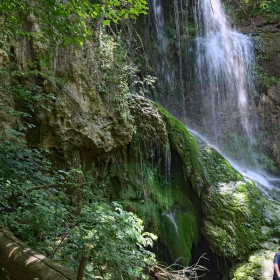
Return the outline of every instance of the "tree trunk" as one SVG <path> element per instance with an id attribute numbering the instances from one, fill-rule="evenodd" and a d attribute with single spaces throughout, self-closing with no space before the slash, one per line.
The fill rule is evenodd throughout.
<path id="1" fill-rule="evenodd" d="M 76 280 L 76 274 L 71 270 L 60 265 L 56 263 L 44 256 L 34 251 L 19 240 L 10 232 L 5 229 L 4 227 L 0 226 L 0 268 L 3 267 L 8 273 L 11 278 L 17 280 Z"/>

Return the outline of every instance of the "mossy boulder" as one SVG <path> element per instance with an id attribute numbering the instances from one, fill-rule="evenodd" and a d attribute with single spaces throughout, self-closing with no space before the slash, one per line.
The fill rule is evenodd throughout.
<path id="1" fill-rule="evenodd" d="M 208 181 L 208 187 L 201 197 L 204 215 L 203 234 L 208 241 L 212 250 L 230 262 L 240 263 L 232 269 L 230 279 L 239 280 L 250 280 L 271 279 L 273 257 L 276 252 L 277 244 L 279 244 L 279 210 L 279 206 L 277 202 L 267 199 L 264 193 L 253 184 L 253 182 L 236 171 L 225 158 L 221 155 L 212 147 L 197 137 L 197 141 L 206 177 Z"/>
<path id="2" fill-rule="evenodd" d="M 240 264 L 232 270 L 231 280 L 265 280 L 272 279 L 273 277 L 273 259 L 275 254 L 276 253 L 271 250 L 260 250 L 255 252 L 249 257 L 248 262 Z"/>
<path id="3" fill-rule="evenodd" d="M 254 192 L 252 183 L 248 181 L 237 181 L 228 183 L 222 182 L 217 186 L 212 186 L 208 191 L 204 206 L 207 217 L 204 223 L 204 233 L 209 241 L 212 248 L 216 250 L 219 254 L 229 258 L 242 259 L 247 256 L 248 253 L 257 248 L 259 243 L 265 238 L 262 234 L 261 227 L 264 224 L 261 210 L 255 202 L 257 196 L 253 195 L 252 191 Z"/>

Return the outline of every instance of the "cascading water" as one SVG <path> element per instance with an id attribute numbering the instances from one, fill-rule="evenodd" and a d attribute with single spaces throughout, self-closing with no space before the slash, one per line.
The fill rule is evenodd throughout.
<path id="1" fill-rule="evenodd" d="M 188 21 L 188 16 L 189 2 L 184 0 L 169 1 L 163 0 L 148 0 L 149 6 L 149 11 L 143 22 L 144 23 L 145 31 L 143 38 L 146 66 L 145 70 L 149 75 L 157 77 L 156 91 L 151 90 L 149 97 L 165 106 L 174 115 L 179 118 L 186 115 L 185 111 L 185 97 L 184 93 L 189 80 L 187 77 L 192 68 L 185 63 L 184 59 L 188 56 L 188 46 L 190 42 L 190 36 L 187 23 Z M 179 95 L 181 98 L 174 98 L 175 95 Z"/>
<path id="2" fill-rule="evenodd" d="M 257 185 L 269 199 L 279 199 L 279 179 L 269 179 L 265 176 L 258 163 L 254 153 L 255 138 L 258 122 L 253 101 L 253 95 L 255 91 L 254 84 L 253 71 L 255 64 L 254 45 L 252 41 L 249 37 L 234 30 L 230 27 L 224 10 L 219 0 L 201 0 L 194 3 L 194 14 L 197 36 L 195 40 L 196 50 L 196 59 L 195 70 L 197 81 L 195 88 L 201 93 L 202 101 L 204 123 L 200 130 L 210 141 L 215 146 L 229 159 L 232 165 L 246 176 L 255 181 Z"/>
<path id="3" fill-rule="evenodd" d="M 145 20 L 145 31 L 144 38 L 147 66 L 145 70 L 158 78 L 158 88 L 161 95 L 155 95 L 151 94 L 154 99 L 165 107 L 174 115 L 183 121 L 187 126 L 192 128 L 210 142 L 214 148 L 226 155 L 234 156 L 237 161 L 246 158 L 243 167 L 233 166 L 240 171 L 247 169 L 248 163 L 256 169 L 256 164 L 252 154 L 257 126 L 257 118 L 254 110 L 255 106 L 253 96 L 255 90 L 253 81 L 254 53 L 254 45 L 250 37 L 237 32 L 230 26 L 220 0 L 200 0 L 193 1 L 193 10 L 189 6 L 190 1 L 184 0 L 148 0 L 150 9 L 148 16 Z M 216 255 L 212 253 L 209 247 L 209 254 L 217 270 L 210 268 L 211 276 L 206 275 L 203 279 L 221 279 Z M 167 217 L 174 227 L 178 232 L 174 212 L 161 214 Z M 260 183 L 266 187 L 270 182 L 263 176 L 258 176 Z M 166 160 L 166 178 L 170 177 L 170 160 Z M 200 245 L 196 245 L 193 250 L 198 252 L 193 258 L 200 256 Z M 256 179 L 257 175 L 247 171 L 247 176 Z M 185 107 L 185 110 L 178 110 L 178 107 Z M 207 240 L 202 245 L 207 247 Z M 200 135 L 196 136 L 201 139 Z"/>
<path id="4" fill-rule="evenodd" d="M 217 0 L 202 0 L 195 1 L 194 10 L 197 38 L 196 39 L 196 74 L 198 83 L 196 87 L 204 96 L 203 108 L 204 122 L 204 131 L 209 131 L 208 136 L 219 147 L 221 143 L 221 139 L 226 139 L 228 133 L 236 133 L 235 138 L 247 138 L 246 144 L 247 153 L 251 153 L 252 145 L 254 141 L 254 128 L 251 123 L 253 115 L 251 103 L 254 90 L 252 70 L 254 66 L 254 48 L 253 43 L 248 36 L 239 33 L 230 27 L 221 3 Z M 224 152 L 223 146 L 219 148 Z M 252 159 L 250 164 L 254 165 Z"/>
<path id="5" fill-rule="evenodd" d="M 165 23 L 163 13 L 163 9 L 162 0 L 150 0 L 149 2 L 149 6 L 152 7 L 154 25 L 156 29 L 156 36 L 159 50 L 161 57 L 161 59 L 157 61 L 157 73 L 160 73 L 165 82 L 165 84 L 169 85 L 170 89 L 172 88 L 174 77 L 172 70 L 169 65 L 170 64 L 166 55 L 168 51 L 168 38 L 165 31 Z"/>
<path id="6" fill-rule="evenodd" d="M 254 180 L 268 197 L 274 199 L 279 196 L 274 194 L 278 189 L 273 187 L 278 185 L 278 179 L 272 180 L 265 177 L 256 160 L 254 154 L 255 135 L 257 131 L 257 119 L 252 96 L 255 90 L 253 79 L 253 72 L 255 59 L 254 54 L 254 45 L 252 41 L 248 36 L 238 33 L 230 27 L 223 9 L 219 0 L 201 0 L 195 2 L 194 10 L 197 36 L 196 39 L 196 68 L 197 80 L 199 84 L 198 88 L 205 96 L 203 103 L 205 119 L 208 121 L 202 130 L 207 131 L 207 127 L 210 132 L 207 136 L 212 142 L 225 156 L 229 156 L 232 165 L 241 172 L 245 169 L 249 168 L 244 175 Z M 235 149 L 228 153 L 231 142 L 227 140 L 233 135 L 235 139 Z M 227 139 L 224 143 L 222 139 Z M 206 104 L 210 100 L 210 104 Z"/>
<path id="7" fill-rule="evenodd" d="M 244 160 L 244 166 L 256 167 L 256 163 L 252 151 L 255 128 L 251 123 L 257 124 L 252 95 L 254 91 L 252 69 L 254 65 L 254 45 L 248 36 L 239 33 L 232 29 L 229 24 L 222 6 L 218 0 L 208 0 L 194 1 L 193 11 L 190 10 L 189 1 L 175 0 L 171 2 L 160 0 L 149 0 L 150 11 L 145 23 L 145 48 L 147 52 L 148 67 L 158 79 L 159 92 L 164 93 L 162 97 L 158 95 L 151 97 L 165 106 L 171 113 L 183 121 L 187 126 L 197 130 L 206 137 L 223 152 L 230 156 L 234 156 L 237 161 Z M 173 15 L 171 21 L 167 16 L 173 9 Z M 237 154 L 237 150 L 247 157 L 242 158 Z M 192 39 L 194 29 L 196 33 L 196 40 Z M 195 26 L 191 24 L 193 16 Z M 173 98 L 176 94 L 180 98 Z"/>
<path id="8" fill-rule="evenodd" d="M 267 157 L 264 152 L 259 150 L 260 140 L 258 133 L 258 121 L 256 103 L 259 97 L 254 87 L 255 45 L 249 36 L 240 33 L 233 29 L 229 23 L 223 6 L 219 0 L 206 0 L 192 1 L 194 7 L 190 7 L 190 1 L 184 0 L 165 1 L 161 0 L 148 0 L 150 9 L 148 16 L 144 18 L 145 30 L 143 38 L 146 62 L 146 68 L 143 72 L 158 78 L 156 90 L 151 89 L 149 97 L 161 104 L 190 128 L 196 131 L 206 139 L 234 164 L 235 168 L 242 172 L 246 170 L 247 174 L 252 171 L 263 174 L 262 165 L 267 169 Z M 267 186 L 271 184 L 266 182 Z M 255 177 L 259 177 L 257 173 Z"/>
<path id="9" fill-rule="evenodd" d="M 175 0 L 174 3 L 174 13 L 175 17 L 176 33 L 176 41 L 177 51 L 179 55 L 179 75 L 180 87 L 180 91 L 182 98 L 182 104 L 186 103 L 185 102 L 185 100 L 183 92 L 183 88 L 182 69 L 182 65 L 181 46 L 181 41 L 180 26 L 179 9 L 179 5 L 180 3 L 180 8 L 182 11 L 182 1 L 178 2 L 178 0 Z M 185 106 L 183 106 L 183 111 L 182 109 L 183 118 L 186 114 L 185 109 Z"/>
<path id="10" fill-rule="evenodd" d="M 178 229 L 175 218 L 175 214 L 174 212 L 166 213 L 165 212 L 161 214 L 169 218 L 174 227 L 176 234 L 178 234 Z"/>

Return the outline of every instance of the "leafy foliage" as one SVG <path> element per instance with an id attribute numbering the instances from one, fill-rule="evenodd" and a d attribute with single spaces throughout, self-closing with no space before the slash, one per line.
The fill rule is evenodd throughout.
<path id="1" fill-rule="evenodd" d="M 91 35 L 91 30 L 89 25 L 89 21 L 100 16 L 105 17 L 104 25 L 108 25 L 112 21 L 116 23 L 122 19 L 135 18 L 142 13 L 146 13 L 147 8 L 147 4 L 146 0 L 127 1 L 119 0 L 114 0 L 110 1 L 104 0 L 98 0 L 92 1 L 84 0 L 80 1 L 74 0 L 65 1 L 57 0 L 43 0 L 37 1 L 17 0 L 0 1 L 0 17 L 1 21 L 0 28 L 0 48 L 3 48 L 5 43 L 11 38 L 24 37 L 42 42 L 49 42 L 52 46 L 62 42 L 66 44 L 74 42 L 79 44 L 83 44 L 84 40 Z M 31 27 L 35 22 L 37 24 L 35 29 Z"/>
<path id="2" fill-rule="evenodd" d="M 25 147 L 24 141 L 7 140 L 0 142 L 0 193 L 1 197 L 0 206 L 1 215 L 0 223 L 12 231 L 22 240 L 34 248 L 61 263 L 73 269 L 77 269 L 79 261 L 85 255 L 89 256 L 88 263 L 86 270 L 89 279 L 130 279 L 136 277 L 145 278 L 142 270 L 146 265 L 155 263 L 154 255 L 144 248 L 152 245 L 155 235 L 148 233 L 143 233 L 142 221 L 133 214 L 125 211 L 116 203 L 106 203 L 99 197 L 95 197 L 87 183 L 83 183 L 84 187 L 79 183 L 83 177 L 83 172 L 79 169 L 68 171 L 59 170 L 55 172 L 51 172 L 49 163 L 45 158 L 40 150 L 31 150 Z M 80 204 L 75 203 L 78 195 Z"/>
<path id="3" fill-rule="evenodd" d="M 68 257 L 74 254 L 74 265 L 78 263 L 75 261 L 85 255 L 89 256 L 86 269 L 88 277 L 110 279 L 131 279 L 131 277 L 140 277 L 145 278 L 142 272 L 142 268 L 155 262 L 154 255 L 143 248 L 148 246 L 152 246 L 155 235 L 148 233 L 143 233 L 143 228 L 142 221 L 133 214 L 124 211 L 120 205 L 116 203 L 109 204 L 102 202 L 93 202 L 83 208 L 76 220 L 76 225 L 69 234 L 66 242 L 61 247 L 58 254 L 58 259 L 63 259 L 66 265 L 72 266 L 73 259 Z"/>
<path id="4" fill-rule="evenodd" d="M 40 80 L 54 78 L 46 58 L 35 58 L 32 63 L 23 69 L 14 62 L 13 53 L 7 49 L 12 40 L 22 38 L 46 44 L 51 52 L 58 45 L 76 43 L 80 45 L 91 36 L 93 20 L 100 17 L 107 26 L 111 21 L 115 23 L 127 18 L 134 18 L 148 9 L 146 0 L 126 1 L 113 0 L 109 1 L 89 0 L 77 1 L 43 0 L 32 2 L 24 0 L 13 0 L 0 2 L 0 49 L 4 49 L 9 56 L 6 63 L 1 66 L 0 84 L 2 112 L 9 115 L 9 129 L 2 133 L 0 139 L 0 210 L 1 214 L 0 222 L 22 240 L 40 252 L 73 269 L 77 269 L 81 257 L 88 255 L 87 275 L 88 279 L 126 279 L 145 278 L 142 267 L 155 263 L 154 255 L 144 248 L 152 245 L 155 235 L 143 232 L 142 221 L 133 214 L 125 211 L 116 203 L 105 202 L 102 197 L 94 196 L 90 187 L 93 183 L 89 183 L 80 169 L 54 171 L 45 156 L 46 150 L 28 148 L 24 140 L 26 130 L 35 126 L 29 121 L 34 111 L 34 104 L 44 104 L 44 100 L 56 98 L 51 94 L 44 94 Z M 102 85 L 105 90 L 118 84 L 121 93 L 125 95 L 127 91 L 126 54 L 119 39 L 114 42 L 101 32 L 102 40 L 98 54 L 101 62 L 100 71 L 104 81 Z M 121 97 L 116 96 L 116 102 L 122 104 Z M 114 68 L 113 62 L 125 67 Z"/>
<path id="5" fill-rule="evenodd" d="M 249 12 L 253 15 L 270 14 L 275 14 L 280 13 L 280 4 L 278 0 L 259 0 L 255 1 L 249 0 L 245 0 L 245 3 L 253 4 L 254 5 L 252 10 Z"/>
<path id="6" fill-rule="evenodd" d="M 10 180 L 15 180 L 24 184 L 29 184 L 29 182 L 36 184 L 49 183 L 51 179 L 43 175 L 47 171 L 48 171 L 50 166 L 49 162 L 45 159 L 40 151 L 36 149 L 31 150 L 24 147 L 24 143 L 22 141 L 14 142 L 8 140 L 0 141 L 0 173 L 1 179 L 5 181 Z"/>

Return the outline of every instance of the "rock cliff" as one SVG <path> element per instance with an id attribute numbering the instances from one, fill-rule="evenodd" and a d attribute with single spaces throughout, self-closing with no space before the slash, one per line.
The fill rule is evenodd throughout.
<path id="1" fill-rule="evenodd" d="M 242 9 L 238 8 L 234 11 L 233 21 L 243 33 L 250 34 L 255 41 L 257 62 L 256 75 L 259 83 L 258 90 L 258 94 L 254 95 L 255 104 L 258 110 L 259 116 L 259 133 L 264 135 L 262 144 L 260 145 L 267 155 L 275 161 L 278 167 L 280 162 L 279 153 L 279 122 L 279 103 L 280 61 L 280 18 L 279 14 L 271 12 L 258 15 L 249 15 L 251 6 L 245 7 Z M 274 172 L 278 174 L 278 170 Z"/>

